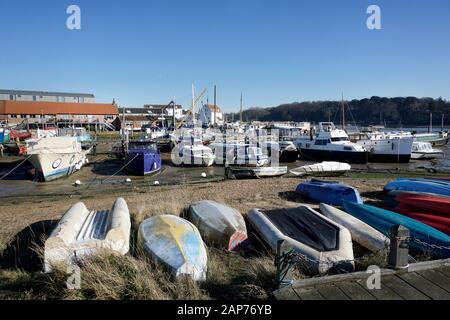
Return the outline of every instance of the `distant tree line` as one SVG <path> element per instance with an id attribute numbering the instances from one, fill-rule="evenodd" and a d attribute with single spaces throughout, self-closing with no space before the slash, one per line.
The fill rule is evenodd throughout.
<path id="1" fill-rule="evenodd" d="M 433 123 L 436 127 L 441 124 L 441 118 L 443 113 L 445 116 L 445 124 L 450 123 L 450 102 L 440 98 L 436 99 L 430 98 L 404 97 L 387 98 L 374 96 L 369 99 L 353 100 L 344 102 L 346 123 L 350 124 L 354 123 L 360 125 L 372 125 L 385 124 L 389 126 L 427 126 L 430 122 L 430 113 L 433 113 Z M 318 122 L 330 120 L 337 123 L 341 123 L 342 115 L 342 101 L 317 101 L 311 102 L 307 102 L 296 102 L 289 104 L 283 104 L 276 107 L 264 108 L 255 107 L 243 111 L 243 121 L 250 121 L 254 120 L 263 121 L 292 121 L 299 122 L 304 121 L 317 123 Z M 227 118 L 239 119 L 239 113 L 229 114 Z"/>

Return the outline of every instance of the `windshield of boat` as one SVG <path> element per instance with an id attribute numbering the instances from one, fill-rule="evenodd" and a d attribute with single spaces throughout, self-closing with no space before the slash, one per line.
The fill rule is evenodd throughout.
<path id="1" fill-rule="evenodd" d="M 334 137 L 330 139 L 332 140 L 330 141 L 334 142 L 345 141 L 349 141 L 348 137 Z"/>
<path id="2" fill-rule="evenodd" d="M 143 141 L 134 141 L 129 143 L 129 149 L 135 149 L 144 150 L 153 151 L 157 152 L 157 147 L 156 143 Z"/>

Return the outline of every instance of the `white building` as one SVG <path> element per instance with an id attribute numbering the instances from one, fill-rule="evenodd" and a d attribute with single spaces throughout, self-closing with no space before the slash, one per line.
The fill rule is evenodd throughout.
<path id="1" fill-rule="evenodd" d="M 146 109 L 148 113 L 154 116 L 161 117 L 173 117 L 173 113 L 174 109 L 173 106 L 164 105 L 156 104 L 145 104 L 143 109 Z M 183 109 L 181 105 L 175 105 L 175 118 L 178 120 L 182 119 L 185 115 L 185 111 Z"/>
<path id="2" fill-rule="evenodd" d="M 40 91 L 12 90 L 0 89 L 0 100 L 17 101 L 33 101 L 56 102 L 85 103 L 95 103 L 95 98 L 94 94 L 80 93 L 54 92 Z"/>
<path id="3" fill-rule="evenodd" d="M 199 114 L 199 119 L 202 123 L 203 124 L 209 126 L 213 126 L 217 124 L 218 126 L 223 125 L 224 121 L 223 120 L 223 114 L 221 110 L 218 106 L 215 106 L 210 104 L 206 104 L 200 109 Z"/>

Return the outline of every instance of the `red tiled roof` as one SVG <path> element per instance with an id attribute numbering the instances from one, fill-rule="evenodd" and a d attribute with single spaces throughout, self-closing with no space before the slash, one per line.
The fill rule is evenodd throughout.
<path id="1" fill-rule="evenodd" d="M 59 114 L 84 115 L 117 115 L 118 111 L 117 106 L 112 104 L 92 103 L 80 103 L 58 102 L 27 101 L 14 101 L 4 100 L 0 102 L 0 114 L 14 114 L 37 115 L 42 114 L 55 115 Z"/>
<path id="2" fill-rule="evenodd" d="M 209 108 L 213 113 L 214 111 L 214 105 L 212 104 L 205 104 L 205 106 Z M 221 111 L 221 110 L 216 104 L 216 111 L 214 112 L 220 113 Z"/>

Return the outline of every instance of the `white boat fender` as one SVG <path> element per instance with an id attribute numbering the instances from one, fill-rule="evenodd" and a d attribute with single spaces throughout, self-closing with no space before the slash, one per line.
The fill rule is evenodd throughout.
<path id="1" fill-rule="evenodd" d="M 207 177 L 206 173 L 203 173 L 201 174 L 202 178 L 206 178 Z"/>

